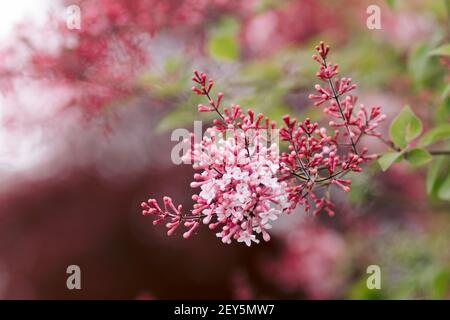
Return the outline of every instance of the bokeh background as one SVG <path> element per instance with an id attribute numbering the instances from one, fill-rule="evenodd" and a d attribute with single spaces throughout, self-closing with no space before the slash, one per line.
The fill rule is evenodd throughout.
<path id="1" fill-rule="evenodd" d="M 235 102 L 262 112 L 279 121 L 284 113 L 320 120 L 321 113 L 306 99 L 316 81 L 314 63 L 310 58 L 319 39 L 332 44 L 332 60 L 340 64 L 341 72 L 359 83 L 358 94 L 365 105 L 380 104 L 389 119 L 383 129 L 386 133 L 389 122 L 406 103 L 420 116 L 426 128 L 450 121 L 449 74 L 450 61 L 428 53 L 450 37 L 448 0 L 424 1 L 222 0 L 52 0 L 38 1 L 17 0 L 1 3 L 0 69 L 0 298 L 7 299 L 243 299 L 247 298 L 334 299 L 444 299 L 450 297 L 450 191 L 439 197 L 427 188 L 427 168 L 413 168 L 406 163 L 397 164 L 383 174 L 376 163 L 356 178 L 350 195 L 334 193 L 338 215 L 313 217 L 300 210 L 276 223 L 272 241 L 248 248 L 240 244 L 224 245 L 205 227 L 187 241 L 178 234 L 167 238 L 163 226 L 152 227 L 152 219 L 141 216 L 140 203 L 147 198 L 168 195 L 188 208 L 193 190 L 188 187 L 194 171 L 187 165 L 174 165 L 171 160 L 171 131 L 176 128 L 192 129 L 194 120 L 203 120 L 205 127 L 212 119 L 195 111 L 200 99 L 190 92 L 192 68 L 208 71 L 225 95 L 227 103 Z M 72 264 L 81 266 L 82 290 L 66 289 L 66 267 Z M 366 267 L 373 264 L 381 266 L 382 290 L 366 289 Z M 75 4 L 81 8 L 81 30 L 66 28 L 67 6 Z M 367 7 L 373 3 L 381 8 L 381 30 L 367 29 Z M 385 146 L 367 145 L 373 152 L 384 152 Z M 439 175 L 445 178 L 450 170 L 444 164 Z"/>

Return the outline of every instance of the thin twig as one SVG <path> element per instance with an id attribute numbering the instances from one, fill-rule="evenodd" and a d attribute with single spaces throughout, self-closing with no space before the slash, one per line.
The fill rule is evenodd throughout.
<path id="1" fill-rule="evenodd" d="M 336 90 L 335 91 L 334 85 L 331 78 L 328 78 L 329 85 L 333 93 L 333 97 L 337 104 L 342 118 L 344 122 L 344 124 L 346 128 L 351 142 L 352 148 L 355 154 L 358 154 L 357 150 L 356 145 L 352 137 L 350 129 L 343 113 L 339 97 Z M 327 62 L 325 58 L 323 58 L 324 66 L 326 69 L 327 67 Z"/>
<path id="2" fill-rule="evenodd" d="M 450 150 L 432 150 L 434 151 L 430 151 L 428 152 L 432 155 L 438 156 L 442 155 L 446 156 L 450 156 Z"/>

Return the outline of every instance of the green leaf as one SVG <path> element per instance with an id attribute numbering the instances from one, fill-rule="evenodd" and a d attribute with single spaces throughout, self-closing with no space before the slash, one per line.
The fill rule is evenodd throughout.
<path id="1" fill-rule="evenodd" d="M 450 84 L 448 84 L 444 89 L 441 95 L 442 100 L 447 99 L 445 98 L 450 97 Z"/>
<path id="2" fill-rule="evenodd" d="M 435 119 L 436 123 L 441 124 L 445 124 L 450 123 L 450 97 L 447 97 L 447 98 L 443 100 L 441 104 L 438 105 L 435 112 Z"/>
<path id="3" fill-rule="evenodd" d="M 196 106 L 202 101 L 202 97 L 188 93 L 187 93 L 189 98 L 183 100 L 173 106 L 172 109 L 165 113 L 159 121 L 154 130 L 159 133 L 168 131 L 174 128 L 188 127 L 191 126 L 194 120 L 199 117 L 199 113 Z M 204 113 L 202 119 L 209 119 L 213 116 L 209 113 Z"/>
<path id="4" fill-rule="evenodd" d="M 435 272 L 431 281 L 431 298 L 434 299 L 445 299 L 446 293 L 449 291 L 450 287 L 450 271 L 446 268 L 444 267 Z"/>
<path id="5" fill-rule="evenodd" d="M 417 145 L 419 147 L 424 147 L 439 141 L 450 139 L 450 124 L 443 124 L 441 125 L 436 127 L 428 131 L 419 141 Z"/>
<path id="6" fill-rule="evenodd" d="M 445 200 L 449 200 L 450 202 L 450 173 L 445 179 L 439 189 L 437 194 L 440 199 Z"/>
<path id="7" fill-rule="evenodd" d="M 438 158 L 437 160 L 433 161 L 428 172 L 426 180 L 426 186 L 427 194 L 431 195 L 435 193 L 435 187 L 437 179 L 439 174 L 439 170 L 442 163 L 442 158 Z"/>
<path id="8" fill-rule="evenodd" d="M 237 20 L 229 17 L 224 17 L 226 18 L 221 19 L 218 24 L 215 28 L 210 34 L 207 43 L 207 50 L 210 56 L 215 59 L 221 61 L 232 60 L 236 60 L 239 55 L 239 45 L 237 39 L 239 28 L 239 24 Z"/>
<path id="9" fill-rule="evenodd" d="M 430 55 L 428 54 L 430 49 L 428 45 L 423 43 L 420 43 L 414 48 L 408 58 L 408 62 L 407 64 L 409 72 L 410 73 L 415 84 L 420 87 L 424 84 L 428 77 L 427 75 L 429 70 L 430 59 Z"/>
<path id="10" fill-rule="evenodd" d="M 398 159 L 401 157 L 402 153 L 403 152 L 385 152 L 378 160 L 378 162 L 380 166 L 383 171 L 387 171 L 392 164 Z"/>
<path id="11" fill-rule="evenodd" d="M 450 0 L 445 0 L 445 4 L 447 15 L 450 19 Z"/>
<path id="12" fill-rule="evenodd" d="M 450 43 L 446 44 L 445 44 L 429 52 L 428 54 L 432 56 L 450 56 Z"/>
<path id="13" fill-rule="evenodd" d="M 234 60 L 238 57 L 239 49 L 238 44 L 233 34 L 217 34 L 209 38 L 208 43 L 208 51 L 210 56 L 217 60 Z"/>
<path id="14" fill-rule="evenodd" d="M 426 183 L 427 193 L 433 196 L 437 196 L 442 186 L 444 181 L 450 176 L 450 162 L 447 157 L 436 157 L 431 164 L 430 168 L 427 175 Z"/>
<path id="15" fill-rule="evenodd" d="M 415 138 L 421 133 L 422 129 L 422 125 L 421 121 L 413 112 L 409 106 L 405 106 L 397 116 L 392 122 L 390 128 L 390 136 L 393 142 L 398 146 L 402 148 L 406 148 L 409 142 Z"/>
<path id="16" fill-rule="evenodd" d="M 385 2 L 389 7 L 390 9 L 394 9 L 395 5 L 395 0 L 385 0 Z"/>
<path id="17" fill-rule="evenodd" d="M 183 62 L 183 61 L 182 57 L 178 56 L 169 56 L 164 62 L 164 69 L 166 73 L 171 74 L 176 72 L 180 70 L 182 66 Z"/>
<path id="18" fill-rule="evenodd" d="M 418 148 L 414 148 L 408 152 L 406 157 L 405 158 L 414 166 L 419 166 L 424 164 L 432 160 L 432 156 L 429 152 L 424 149 Z"/>

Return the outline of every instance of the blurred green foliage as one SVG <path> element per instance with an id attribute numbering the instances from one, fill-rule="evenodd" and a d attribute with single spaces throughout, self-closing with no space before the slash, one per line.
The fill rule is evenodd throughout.
<path id="1" fill-rule="evenodd" d="M 398 147 L 402 148 L 406 148 L 410 142 L 418 136 L 422 131 L 422 123 L 420 119 L 416 116 L 409 106 L 405 106 L 397 116 L 393 120 L 391 123 L 389 133 L 392 140 Z"/>
<path id="2" fill-rule="evenodd" d="M 239 23 L 237 20 L 230 17 L 225 17 L 220 20 L 214 27 L 210 32 L 207 42 L 207 49 L 209 55 L 214 59 L 219 61 L 236 60 L 239 56 L 239 44 L 237 38 L 237 34 L 239 30 Z"/>
<path id="3" fill-rule="evenodd" d="M 361 264 L 366 265 L 374 264 L 379 265 L 381 270 L 381 290 L 369 289 L 365 283 L 369 275 L 365 273 L 365 269 L 360 271 L 359 278 L 349 288 L 348 297 L 352 299 L 448 299 L 450 291 L 450 252 L 446 250 L 449 239 L 449 225 L 439 217 L 433 224 L 429 226 L 430 230 L 417 231 L 407 230 L 403 228 L 392 230 L 388 233 L 383 233 L 371 242 L 374 246 L 370 254 L 370 259 Z M 365 254 L 357 251 L 355 255 L 365 256 Z"/>

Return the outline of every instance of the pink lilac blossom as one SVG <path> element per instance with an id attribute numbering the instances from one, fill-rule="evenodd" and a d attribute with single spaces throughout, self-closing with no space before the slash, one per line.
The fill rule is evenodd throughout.
<path id="1" fill-rule="evenodd" d="M 235 240 L 250 246 L 252 242 L 259 243 L 258 234 L 267 242 L 270 238 L 268 231 L 273 223 L 289 206 L 285 192 L 286 183 L 278 180 L 279 158 L 278 146 L 268 136 L 275 125 L 267 118 L 263 121 L 263 114 L 256 116 L 251 109 L 245 115 L 238 105 L 233 105 L 222 114 L 219 109 L 222 96 L 220 92 L 216 101 L 212 100 L 209 95 L 213 84 L 212 80 L 206 81 L 206 74 L 195 72 L 194 80 L 200 84 L 200 88 L 194 87 L 193 91 L 201 95 L 207 95 L 210 107 L 199 105 L 199 111 L 217 111 L 221 120 L 216 120 L 214 126 L 208 129 L 201 142 L 195 145 L 184 157 L 185 162 L 194 162 L 193 168 L 202 172 L 194 175 L 195 181 L 191 183 L 191 187 L 201 189 L 200 194 L 192 196 L 195 204 L 189 215 L 183 215 L 181 206 L 175 207 L 169 197 L 164 197 L 164 211 L 153 198 L 142 204 L 145 214 L 155 214 L 160 217 L 155 222 L 161 222 L 167 218 L 171 219 L 166 225 L 170 236 L 181 224 L 190 229 L 182 235 L 187 239 L 201 222 L 209 225 L 210 229 L 222 228 L 216 234 L 223 242 L 228 244 Z"/>
<path id="2" fill-rule="evenodd" d="M 377 106 L 367 109 L 362 105 L 355 111 L 356 97 L 348 93 L 356 88 L 349 78 L 334 79 L 338 73 L 338 66 L 327 62 L 329 47 L 322 42 L 316 48 L 320 56 L 312 56 L 321 65 L 317 77 L 325 82 L 325 86 L 315 85 L 317 94 L 309 95 L 317 107 L 325 103 L 324 113 L 334 119 L 328 124 L 334 129 L 331 134 L 309 119 L 299 122 L 288 115 L 283 117 L 285 125 L 279 131 L 279 138 L 289 144 L 287 152 L 278 153 L 278 144 L 272 142 L 277 124 L 261 114 L 256 116 L 251 108 L 245 114 L 237 104 L 221 110 L 222 92 L 214 100 L 210 95 L 214 82 L 206 74 L 195 71 L 192 80 L 197 84 L 191 91 L 208 99 L 208 105 L 198 104 L 198 112 L 216 112 L 219 117 L 207 131 L 200 143 L 196 143 L 184 157 L 185 162 L 193 163 L 193 168 L 202 172 L 195 174 L 191 187 L 202 189 L 192 197 L 195 203 L 189 214 L 184 213 L 181 206 L 175 206 L 170 197 L 163 197 L 163 209 L 154 198 L 142 203 L 143 214 L 156 216 L 155 224 L 165 221 L 169 236 L 182 224 L 188 229 L 182 237 L 189 238 L 201 223 L 208 224 L 210 229 L 222 228 L 216 234 L 223 242 L 228 244 L 235 240 L 246 244 L 259 243 L 259 234 L 266 241 L 270 240 L 269 230 L 272 222 L 276 220 L 284 213 L 289 213 L 301 204 L 307 212 L 314 205 L 314 214 L 324 211 L 334 216 L 334 205 L 330 197 L 330 187 L 334 185 L 346 192 L 350 190 L 351 180 L 343 177 L 350 172 L 362 172 L 361 165 L 377 157 L 369 154 L 367 148 L 357 149 L 363 135 L 382 138 L 376 130 L 385 117 Z"/>

